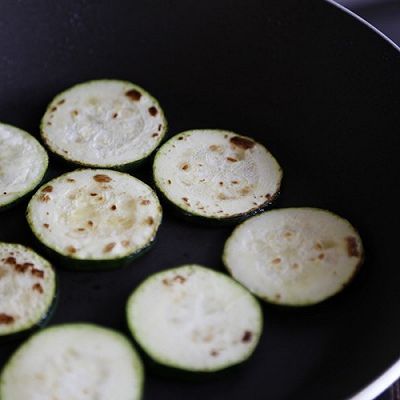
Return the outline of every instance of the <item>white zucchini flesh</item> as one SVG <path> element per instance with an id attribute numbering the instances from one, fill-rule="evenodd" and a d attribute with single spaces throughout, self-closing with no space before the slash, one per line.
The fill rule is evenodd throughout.
<path id="1" fill-rule="evenodd" d="M 33 232 L 42 243 L 61 254 L 72 258 L 88 260 L 103 260 L 121 258 L 136 253 L 153 241 L 161 221 L 162 213 L 159 201 L 154 191 L 146 184 L 128 174 L 110 170 L 82 169 L 67 173 L 56 178 L 41 187 L 34 195 L 28 205 L 27 218 Z"/>
<path id="2" fill-rule="evenodd" d="M 157 101 L 142 88 L 129 82 L 116 80 L 97 80 L 76 85 L 55 97 L 48 107 L 41 123 L 41 133 L 43 138 L 50 150 L 66 159 L 86 166 L 111 167 L 127 164 L 146 158 L 158 145 L 166 132 L 167 124 L 162 110 Z"/>
<path id="3" fill-rule="evenodd" d="M 42 400 L 57 399 L 80 400 L 85 399 L 108 400 L 136 400 L 141 399 L 143 379 L 143 370 L 141 362 L 136 352 L 128 340 L 122 335 L 112 330 L 89 324 L 65 324 L 44 329 L 22 344 L 7 363 L 2 373 L 0 383 L 0 396 L 2 400 Z"/>
<path id="4" fill-rule="evenodd" d="M 247 359 L 253 352 L 258 342 L 262 329 L 262 312 L 256 299 L 246 290 L 228 276 L 197 265 L 186 265 L 155 274 L 146 279 L 131 295 L 127 304 L 127 315 L 128 325 L 135 340 L 150 357 L 159 364 L 188 371 L 213 372 L 237 364 Z"/>
<path id="5" fill-rule="evenodd" d="M 55 274 L 53 269 L 48 262 L 33 251 L 23 245 L 0 242 L 0 336 L 7 335 L 23 331 L 33 327 L 40 323 L 47 315 L 54 300 L 56 289 Z"/>
<path id="6" fill-rule="evenodd" d="M 280 166 L 275 159 L 264 146 L 247 137 L 241 136 L 231 132 L 219 130 L 192 130 L 176 135 L 162 146 L 156 155 L 153 168 L 155 182 L 162 193 L 173 203 L 185 211 L 199 216 L 214 218 L 228 218 L 233 217 L 251 212 L 270 202 L 276 195 L 279 190 L 282 173 Z"/>
<path id="7" fill-rule="evenodd" d="M 0 207 L 7 205 L 20 198 L 35 188 L 41 181 L 47 169 L 48 163 L 48 157 L 46 152 L 37 140 L 27 132 L 12 126 L 0 123 Z"/>
<path id="8" fill-rule="evenodd" d="M 363 260 L 363 246 L 359 235 L 348 221 L 328 211 L 311 208 L 289 208 L 270 211 L 251 218 L 237 227 L 225 244 L 223 259 L 225 265 L 234 278 L 258 296 L 270 302 L 284 305 L 301 306 L 320 302 L 342 290 L 347 283 L 353 278 Z"/>

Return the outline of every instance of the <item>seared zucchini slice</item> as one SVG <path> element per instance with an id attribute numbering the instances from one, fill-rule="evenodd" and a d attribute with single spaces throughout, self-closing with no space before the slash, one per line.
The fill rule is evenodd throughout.
<path id="1" fill-rule="evenodd" d="M 228 276 L 197 265 L 186 265 L 154 274 L 145 280 L 131 295 L 127 304 L 127 319 L 130 330 L 135 340 L 153 361 L 164 366 L 191 372 L 211 372 L 221 370 L 244 361 L 253 353 L 261 335 L 262 327 L 262 312 L 256 299 L 246 290 Z"/>
<path id="2" fill-rule="evenodd" d="M 194 130 L 181 133 L 172 138 L 159 149 L 154 160 L 153 171 L 155 183 L 162 194 L 185 214 L 204 218 L 208 220 L 219 221 L 237 221 L 261 211 L 273 201 L 279 190 L 282 174 L 281 168 L 275 159 L 264 146 L 247 137 L 231 132 L 219 130 Z"/>
<path id="3" fill-rule="evenodd" d="M 167 124 L 163 111 L 157 101 L 142 88 L 130 82 L 117 80 L 95 80 L 76 85 L 56 96 L 49 105 L 41 123 L 41 134 L 45 143 L 51 151 L 67 161 L 84 166 L 129 170 L 148 157 L 159 144 L 164 136 L 167 128 Z"/>
<path id="4" fill-rule="evenodd" d="M 303 306 L 318 303 L 341 291 L 354 276 L 363 260 L 363 246 L 359 235 L 348 221 L 328 211 L 314 208 L 289 208 L 270 211 L 249 219 L 237 227 L 225 244 L 223 262 L 233 277 L 260 298 L 273 303 L 292 306 Z"/>
<path id="5" fill-rule="evenodd" d="M 156 193 L 146 184 L 128 174 L 110 170 L 82 169 L 67 173 L 56 178 L 41 187 L 34 195 L 28 205 L 27 220 L 34 234 L 41 243 L 63 257 L 59 260 L 70 267 L 113 267 L 124 263 L 132 257 L 141 254 L 154 240 L 163 215 Z"/>
<path id="6" fill-rule="evenodd" d="M 81 323 L 60 325 L 48 328 L 34 335 L 17 349 L 3 369 L 0 379 L 0 398 L 4 400 L 59 399 L 78 400 L 82 399 L 113 400 L 141 400 L 144 375 L 142 364 L 136 352 L 128 340 L 118 332 L 94 325 Z"/>
<path id="7" fill-rule="evenodd" d="M 23 332 L 27 332 L 35 328 L 42 326 L 49 318 L 56 298 L 56 277 L 53 269 L 49 262 L 30 249 L 22 245 L 9 243 L 0 242 L 0 337 L 6 337 L 11 338 Z"/>
<path id="8" fill-rule="evenodd" d="M 37 140 L 28 133 L 18 128 L 8 125 L 0 123 L 0 211 L 13 204 L 30 192 L 40 183 L 44 176 L 48 166 L 48 158 L 47 153 Z"/>

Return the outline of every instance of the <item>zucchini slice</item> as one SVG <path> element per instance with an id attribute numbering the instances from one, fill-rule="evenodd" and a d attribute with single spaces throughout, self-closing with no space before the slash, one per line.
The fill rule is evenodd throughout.
<path id="1" fill-rule="evenodd" d="M 28 133 L 18 128 L 8 125 L 0 123 L 0 210 L 4 209 L 14 203 L 33 190 L 40 183 L 44 176 L 48 166 L 48 158 L 47 153 L 37 140 Z"/>
<path id="2" fill-rule="evenodd" d="M 117 80 L 95 80 L 76 85 L 56 96 L 49 105 L 41 121 L 41 134 L 44 141 L 50 150 L 67 161 L 84 166 L 127 170 L 131 169 L 150 155 L 160 143 L 167 130 L 167 124 L 163 111 L 157 101 L 142 88 L 130 82 Z"/>
<path id="3" fill-rule="evenodd" d="M 51 313 L 56 296 L 56 280 L 55 273 L 50 263 L 30 249 L 22 245 L 0 242 L 0 337 L 13 337 L 15 334 L 27 331 L 43 325 L 48 319 Z"/>
<path id="4" fill-rule="evenodd" d="M 128 340 L 118 332 L 91 324 L 79 323 L 54 326 L 45 329 L 34 335 L 17 349 L 3 369 L 0 379 L 0 399 L 5 400 L 51 399 L 60 399 L 76 400 L 85 399 L 108 400 L 139 400 L 142 396 L 142 389 L 144 376 L 142 364 L 136 352 Z"/>
<path id="5" fill-rule="evenodd" d="M 289 208 L 270 211 L 250 219 L 237 227 L 226 242 L 223 254 L 223 262 L 233 277 L 256 295 L 271 303 L 293 306 L 303 306 L 318 303 L 339 292 L 346 286 L 356 273 L 363 260 L 363 246 L 359 235 L 348 221 L 328 211 L 314 208 Z"/>
<path id="6" fill-rule="evenodd" d="M 162 210 L 156 194 L 147 184 L 127 174 L 111 170 L 102 170 L 82 169 L 67 173 L 56 178 L 41 187 L 34 195 L 28 205 L 27 212 L 27 219 L 33 233 L 45 247 L 62 256 L 60 262 L 67 266 L 76 267 L 113 267 L 123 264 L 131 258 L 140 254 L 149 247 L 155 238 L 162 216 Z"/>
<path id="7" fill-rule="evenodd" d="M 216 221 L 237 221 L 261 211 L 273 201 L 279 190 L 282 173 L 280 166 L 275 159 L 264 146 L 247 137 L 231 132 L 219 130 L 194 130 L 181 133 L 172 138 L 160 148 L 155 157 L 153 168 L 154 180 L 161 193 L 172 203 L 187 215 L 197 216 Z"/>
<path id="8" fill-rule="evenodd" d="M 259 340 L 262 330 L 262 313 L 259 303 L 250 293 L 228 276 L 197 265 L 186 265 L 154 274 L 145 280 L 131 295 L 127 304 L 127 319 L 129 328 L 135 340 L 153 361 L 164 366 L 191 372 L 214 372 L 243 362 L 252 354 Z"/>

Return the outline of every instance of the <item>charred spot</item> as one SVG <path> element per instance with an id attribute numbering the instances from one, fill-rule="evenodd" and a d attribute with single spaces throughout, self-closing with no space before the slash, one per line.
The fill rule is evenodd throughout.
<path id="1" fill-rule="evenodd" d="M 112 114 L 112 118 L 114 119 L 117 118 L 118 114 L 118 112 L 117 114 L 116 112 Z"/>
<path id="2" fill-rule="evenodd" d="M 16 264 L 15 267 L 15 271 L 19 273 L 25 273 L 29 267 L 33 266 L 33 264 L 31 265 L 27 263 L 23 263 L 25 264 Z"/>
<path id="3" fill-rule="evenodd" d="M 72 112 L 71 110 L 71 115 L 74 116 L 75 116 L 79 115 L 79 111 L 77 110 L 73 110 Z"/>
<path id="4" fill-rule="evenodd" d="M 177 140 L 183 140 L 184 139 L 183 136 L 181 136 L 177 138 L 179 139 Z"/>
<path id="5" fill-rule="evenodd" d="M 0 313 L 0 324 L 10 324 L 14 322 L 15 320 L 16 319 L 12 316 L 8 314 L 2 313 Z"/>
<path id="6" fill-rule="evenodd" d="M 66 150 L 61 150 L 65 153 L 67 154 L 70 153 Z"/>
<path id="7" fill-rule="evenodd" d="M 245 343 L 250 342 L 253 336 L 253 333 L 251 331 L 247 330 L 243 333 L 243 335 L 241 339 L 242 342 Z"/>
<path id="8" fill-rule="evenodd" d="M 272 198 L 271 194 L 267 193 L 265 196 L 265 198 L 268 200 L 266 201 L 271 201 L 272 199 Z"/>
<path id="9" fill-rule="evenodd" d="M 251 188 L 248 186 L 246 186 L 240 190 L 240 194 L 243 196 L 244 196 L 248 195 L 251 191 Z"/>
<path id="10" fill-rule="evenodd" d="M 85 231 L 85 228 L 78 228 L 78 231 L 81 232 Z"/>
<path id="11" fill-rule="evenodd" d="M 7 195 L 7 192 L 3 192 L 3 195 Z"/>
<path id="12" fill-rule="evenodd" d="M 161 131 L 162 126 L 160 123 L 158 126 L 158 131 Z"/>
<path id="13" fill-rule="evenodd" d="M 8 257 L 5 259 L 5 263 L 8 264 L 16 264 L 16 258 L 14 257 Z"/>
<path id="14" fill-rule="evenodd" d="M 110 252 L 115 246 L 116 244 L 117 243 L 113 242 L 108 244 L 104 247 L 103 252 L 106 252 L 104 253 Z"/>
<path id="15" fill-rule="evenodd" d="M 113 205 L 109 208 L 112 210 L 116 210 L 117 209 L 116 205 Z"/>
<path id="16" fill-rule="evenodd" d="M 273 265 L 274 264 L 280 264 L 281 262 L 281 258 L 278 257 L 272 260 Z"/>
<path id="17" fill-rule="evenodd" d="M 223 186 L 224 184 L 221 180 L 219 183 L 220 186 Z"/>
<path id="18" fill-rule="evenodd" d="M 240 183 L 239 182 L 238 180 L 234 180 L 230 182 L 235 185 Z"/>
<path id="19" fill-rule="evenodd" d="M 105 182 L 107 183 L 112 181 L 112 179 L 108 176 L 104 174 L 97 174 L 93 176 L 93 179 L 97 182 L 101 182 L 101 183 Z"/>
<path id="20" fill-rule="evenodd" d="M 31 274 L 36 277 L 39 278 L 43 279 L 44 277 L 44 271 L 37 269 L 34 268 L 31 270 Z"/>
<path id="21" fill-rule="evenodd" d="M 171 184 L 172 183 L 170 179 L 168 179 L 167 183 L 168 181 L 168 184 Z"/>
<path id="22" fill-rule="evenodd" d="M 86 223 L 91 227 L 93 226 L 93 222 L 90 220 Z"/>
<path id="23" fill-rule="evenodd" d="M 53 124 L 50 122 L 48 122 L 47 125 L 50 126 Z"/>
<path id="24" fill-rule="evenodd" d="M 143 200 L 139 203 L 142 205 L 149 205 L 150 204 L 150 200 L 146 199 Z"/>
<path id="25" fill-rule="evenodd" d="M 243 137 L 235 136 L 230 139 L 230 143 L 231 143 L 236 146 L 245 150 L 253 148 L 255 146 L 255 142 L 249 139 Z"/>
<path id="26" fill-rule="evenodd" d="M 67 252 L 71 254 L 73 254 L 77 252 L 77 250 L 74 246 L 70 245 L 72 246 L 68 246 L 66 249 Z"/>
<path id="27" fill-rule="evenodd" d="M 47 194 L 42 194 L 39 196 L 39 200 L 43 202 L 47 202 L 51 199 L 50 198 Z"/>
<path id="28" fill-rule="evenodd" d="M 182 197 L 182 200 L 187 203 L 189 202 L 189 199 L 186 197 Z"/>
<path id="29" fill-rule="evenodd" d="M 53 187 L 49 185 L 45 187 L 42 189 L 42 192 L 49 193 L 53 191 Z"/>
<path id="30" fill-rule="evenodd" d="M 50 110 L 50 112 L 55 112 L 57 109 L 56 105 L 55 107 L 54 105 Z"/>
<path id="31" fill-rule="evenodd" d="M 60 105 L 64 104 L 65 103 L 65 99 L 60 100 L 57 104 Z"/>
<path id="32" fill-rule="evenodd" d="M 67 178 L 67 182 L 75 182 L 75 179 L 71 178 Z"/>
<path id="33" fill-rule="evenodd" d="M 180 275 L 176 275 L 173 279 L 173 281 L 183 284 L 186 280 L 186 278 Z"/>
<path id="34" fill-rule="evenodd" d="M 321 260 L 325 258 L 325 255 L 322 253 L 318 255 L 318 259 L 319 259 Z"/>
<path id="35" fill-rule="evenodd" d="M 237 162 L 238 160 L 234 158 L 230 157 L 227 157 L 227 160 L 231 162 Z"/>
<path id="36" fill-rule="evenodd" d="M 210 145 L 209 148 L 210 151 L 216 152 L 220 152 L 224 149 L 221 146 L 217 145 Z"/>
<path id="37" fill-rule="evenodd" d="M 44 291 L 43 288 L 40 283 L 37 283 L 33 285 L 32 288 L 35 291 L 39 292 L 41 295 Z"/>
<path id="38" fill-rule="evenodd" d="M 346 238 L 347 246 L 348 257 L 360 257 L 360 252 L 358 248 L 358 245 L 356 237 L 350 236 Z"/>
<path id="39" fill-rule="evenodd" d="M 90 193 L 90 196 L 94 197 L 92 196 L 97 196 L 97 193 Z"/>
<path id="40" fill-rule="evenodd" d="M 210 353 L 211 356 L 215 357 L 219 355 L 219 352 L 216 350 L 211 350 Z"/>
<path id="41" fill-rule="evenodd" d="M 189 164 L 188 163 L 184 163 L 181 167 L 182 170 L 186 170 L 185 171 L 189 169 Z"/>
<path id="42" fill-rule="evenodd" d="M 48 229 L 49 228 L 49 224 L 48 223 L 44 223 L 43 226 L 44 228 Z"/>
<path id="43" fill-rule="evenodd" d="M 139 101 L 142 95 L 139 91 L 135 89 L 128 90 L 130 91 L 125 92 L 125 96 L 126 96 L 132 100 L 135 101 Z"/>
<path id="44" fill-rule="evenodd" d="M 148 111 L 151 116 L 156 116 L 158 112 L 157 108 L 153 106 L 149 108 Z"/>
<path id="45" fill-rule="evenodd" d="M 153 132 L 152 137 L 157 137 L 160 135 L 158 133 L 154 133 Z"/>

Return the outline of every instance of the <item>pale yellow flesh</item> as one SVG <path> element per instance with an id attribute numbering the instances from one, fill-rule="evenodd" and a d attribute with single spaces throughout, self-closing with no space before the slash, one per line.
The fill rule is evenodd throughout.
<path id="1" fill-rule="evenodd" d="M 77 170 L 63 175 L 42 186 L 33 197 L 28 206 L 28 220 L 33 231 L 44 244 L 62 254 L 80 259 L 111 259 L 126 256 L 139 250 L 153 240 L 161 221 L 161 206 L 155 193 L 149 186 L 130 175 L 110 170 L 91 170 Z"/>
<path id="2" fill-rule="evenodd" d="M 47 316 L 47 313 L 55 295 L 55 275 L 54 271 L 48 262 L 29 249 L 21 245 L 4 243 L 0 243 L 0 335 L 4 335 L 17 332 L 34 326 L 39 323 L 41 319 Z"/>
<path id="3" fill-rule="evenodd" d="M 141 363 L 129 342 L 117 332 L 87 324 L 71 324 L 49 328 L 34 336 L 19 348 L 8 363 L 1 377 L 2 386 L 0 396 L 2 400 L 51 400 L 55 399 L 64 400 L 81 400 L 86 399 L 95 400 L 139 400 L 141 396 L 143 373 Z"/>
<path id="4" fill-rule="evenodd" d="M 129 82 L 114 80 L 100 80 L 80 84 L 73 87 L 57 96 L 49 106 L 43 118 L 41 128 L 43 137 L 50 149 L 65 158 L 88 166 L 109 167 L 134 162 L 147 156 L 155 149 L 165 133 L 166 123 L 162 110 L 155 99 L 141 88 Z M 139 99 L 130 94 L 132 90 L 141 94 Z"/>
<path id="5" fill-rule="evenodd" d="M 224 218 L 242 214 L 258 208 L 274 198 L 279 190 L 282 173 L 279 165 L 273 156 L 260 144 L 251 139 L 236 134 L 232 132 L 216 130 L 194 130 L 178 134 L 163 145 L 157 154 L 154 163 L 154 175 L 157 185 L 168 199 L 181 208 L 189 212 L 206 217 Z"/>
<path id="6" fill-rule="evenodd" d="M 12 126 L 0 123 L 0 206 L 8 204 L 21 197 L 35 187 L 41 180 L 47 168 L 48 160 L 47 153 L 35 138 L 26 132 Z"/>
<path id="7" fill-rule="evenodd" d="M 226 243 L 224 251 L 224 262 L 233 277 L 258 296 L 274 303 L 292 305 L 305 305 L 319 302 L 340 291 L 351 279 L 357 270 L 362 260 L 363 254 L 361 239 L 353 227 L 345 220 L 327 211 L 309 208 L 294 208 L 270 211 L 251 218 L 236 228 Z"/>
<path id="8" fill-rule="evenodd" d="M 228 277 L 205 268 L 194 265 L 188 265 L 163 272 L 150 277 L 133 293 L 128 302 L 127 315 L 129 326 L 135 338 L 145 351 L 159 363 L 178 368 L 201 371 L 216 370 L 241 362 L 249 356 L 254 350 L 262 330 L 262 317 L 260 307 L 254 298 L 244 289 Z"/>

